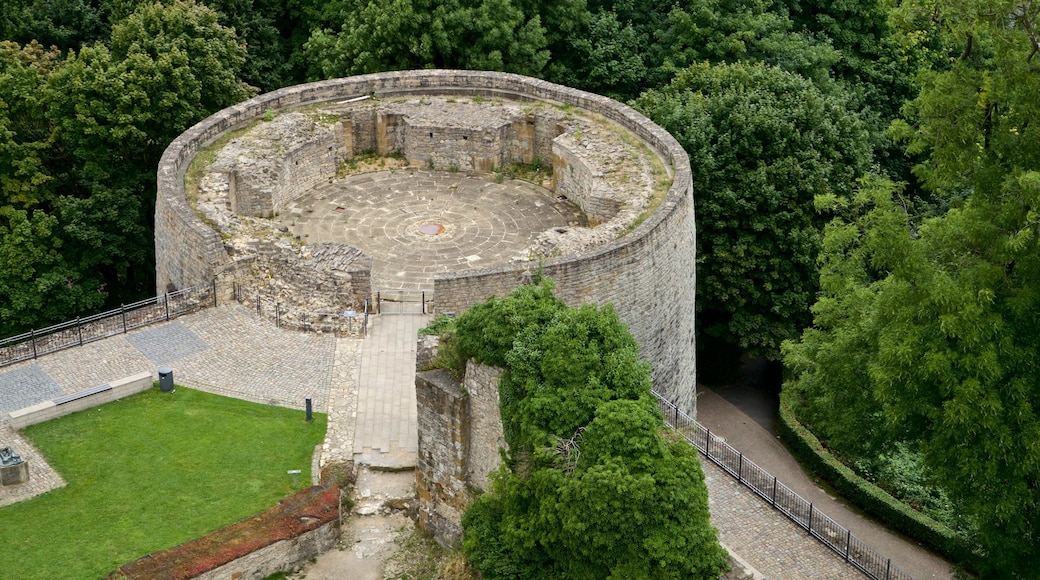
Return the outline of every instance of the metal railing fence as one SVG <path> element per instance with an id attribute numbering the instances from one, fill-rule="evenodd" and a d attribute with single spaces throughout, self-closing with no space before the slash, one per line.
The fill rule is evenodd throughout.
<path id="1" fill-rule="evenodd" d="M 433 312 L 433 293 L 425 290 L 380 290 L 375 293 L 374 314 L 384 314 L 384 307 L 389 303 L 398 308 L 388 308 L 386 313 L 393 314 L 413 314 L 417 313 L 428 314 Z M 412 312 L 409 306 L 413 306 L 419 312 Z"/>
<path id="2" fill-rule="evenodd" d="M 28 332 L 6 338 L 0 340 L 0 368 L 9 365 L 109 337 L 158 322 L 167 321 L 187 313 L 195 312 L 205 307 L 215 304 L 216 298 L 215 286 L 190 288 L 123 305 L 118 308 L 97 314 L 78 318 L 40 329 L 32 329 Z"/>
<path id="3" fill-rule="evenodd" d="M 654 392 L 665 421 L 706 457 L 783 514 L 867 576 L 876 580 L 912 580 L 912 577 L 854 535 L 848 530 L 815 508 L 812 503 L 803 498 L 710 431 L 659 394 Z"/>

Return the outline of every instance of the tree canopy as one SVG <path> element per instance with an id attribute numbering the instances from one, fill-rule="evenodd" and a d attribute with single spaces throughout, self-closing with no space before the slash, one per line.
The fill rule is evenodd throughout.
<path id="1" fill-rule="evenodd" d="M 552 296 L 552 285 L 546 279 L 537 286 L 522 287 L 504 299 L 492 299 L 464 313 L 457 321 L 453 340 L 463 354 L 491 364 L 506 359 L 499 386 L 502 417 L 509 450 L 508 462 L 493 476 L 492 490 L 478 498 L 463 516 L 464 548 L 468 560 L 487 578 L 717 578 L 726 565 L 726 557 L 709 522 L 706 488 L 695 450 L 680 438 L 668 435 L 651 394 L 648 364 L 638 360 L 638 347 L 610 306 L 569 308 Z"/>
<path id="2" fill-rule="evenodd" d="M 825 94 L 806 79 L 772 66 L 737 64 L 727 65 L 696 64 L 680 72 L 668 86 L 646 92 L 635 104 L 677 138 L 691 156 L 698 228 L 697 256 L 698 278 L 697 301 L 699 341 L 722 340 L 749 351 L 776 358 L 782 340 L 795 337 L 809 321 L 809 308 L 815 297 L 818 282 L 817 257 L 824 218 L 814 210 L 815 197 L 849 196 L 869 161 L 866 129 L 839 98 Z"/>
<path id="3" fill-rule="evenodd" d="M 1036 218 L 1040 201 L 1040 170 L 1034 124 L 1040 78 L 1033 64 L 1038 39 L 1033 24 L 1040 8 L 1029 3 L 1003 2 L 935 4 L 906 2 L 905 11 L 927 10 L 942 27 L 943 42 L 950 49 L 944 65 L 921 73 L 922 93 L 906 109 L 908 121 L 894 123 L 893 132 L 913 151 L 925 154 L 914 170 L 931 192 L 950 201 L 949 209 L 931 217 L 915 214 L 900 185 L 875 180 L 850 203 L 848 218 L 830 224 L 822 254 L 821 297 L 814 307 L 814 326 L 785 348 L 785 359 L 794 374 L 787 387 L 801 393 L 809 420 L 834 447 L 853 457 L 869 456 L 903 444 L 920 451 L 931 482 L 947 492 L 957 509 L 969 518 L 966 529 L 980 545 L 976 566 L 984 573 L 1004 577 L 1032 577 L 1040 564 L 1038 542 L 1040 459 L 1040 387 L 1036 370 L 1040 344 L 1035 326 L 1040 307 L 1040 229 Z"/>
<path id="4" fill-rule="evenodd" d="M 110 45 L 95 44 L 64 54 L 32 43 L 22 47 L 12 43 L 0 44 L 0 232 L 0 261 L 0 331 L 4 334 L 77 315 L 106 304 L 110 286 L 132 288 L 139 295 L 153 291 L 152 224 L 155 166 L 165 146 L 183 130 L 214 111 L 234 103 L 251 94 L 238 78 L 245 54 L 233 31 L 218 25 L 216 12 L 193 2 L 178 1 L 171 4 L 143 3 L 111 29 Z"/>

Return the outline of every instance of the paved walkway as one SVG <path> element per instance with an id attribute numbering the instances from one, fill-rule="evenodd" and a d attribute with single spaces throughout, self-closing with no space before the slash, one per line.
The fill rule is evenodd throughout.
<path id="1" fill-rule="evenodd" d="M 428 323 L 429 317 L 421 313 L 421 304 L 384 302 L 381 307 L 381 314 L 372 320 L 361 354 L 356 424 L 354 444 L 354 458 L 357 463 L 375 468 L 394 469 L 415 468 L 417 456 L 417 406 L 415 388 L 415 375 L 417 331 Z"/>
<path id="2" fill-rule="evenodd" d="M 417 441 L 414 384 L 415 331 L 428 321 L 417 304 L 386 304 L 382 314 L 372 320 L 368 340 L 279 330 L 244 307 L 234 304 L 209 309 L 166 323 L 0 369 L 0 413 L 144 370 L 171 365 L 177 382 L 194 388 L 265 403 L 303 409 L 305 397 L 313 397 L 316 411 L 329 411 L 329 430 L 322 448 L 320 463 L 352 459 L 379 468 L 406 468 L 414 465 Z M 765 578 L 858 578 L 863 576 L 716 467 L 708 463 L 704 467 L 714 525 L 720 530 L 720 540 Z M 771 434 L 722 398 L 707 392 L 699 400 L 700 419 L 816 505 L 918 578 L 949 578 L 943 562 L 860 518 L 845 519 L 841 505 L 823 507 L 828 499 L 822 491 L 810 491 L 781 460 L 785 453 Z M 4 424 L 0 430 L 0 446 L 11 445 L 31 458 L 33 485 L 0 490 L 0 506 L 39 493 L 39 487 L 63 485 L 59 475 L 46 471 L 42 458 Z"/>
<path id="3" fill-rule="evenodd" d="M 801 469 L 797 462 L 778 440 L 777 436 L 739 408 L 712 390 L 702 389 L 698 394 L 698 421 L 739 450 L 748 458 L 773 475 L 833 520 L 846 528 L 885 557 L 891 558 L 894 564 L 917 579 L 953 579 L 949 564 L 931 552 L 855 512 L 842 502 L 820 489 Z M 755 497 L 751 498 L 766 510 L 773 511 L 765 502 Z M 795 530 L 806 536 L 806 532 L 791 523 Z M 715 469 L 720 475 L 724 473 L 717 466 Z M 754 495 L 745 490 L 745 495 Z M 731 482 L 733 477 L 725 475 Z"/>

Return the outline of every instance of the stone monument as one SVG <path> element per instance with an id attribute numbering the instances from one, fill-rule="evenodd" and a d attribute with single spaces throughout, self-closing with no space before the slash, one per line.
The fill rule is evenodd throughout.
<path id="1" fill-rule="evenodd" d="M 29 476 L 28 463 L 10 447 L 0 448 L 0 486 L 5 487 L 20 485 L 28 482 Z"/>

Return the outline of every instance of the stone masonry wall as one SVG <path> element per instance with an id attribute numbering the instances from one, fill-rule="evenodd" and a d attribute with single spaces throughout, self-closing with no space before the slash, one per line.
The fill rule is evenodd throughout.
<path id="1" fill-rule="evenodd" d="M 199 220 L 184 198 L 184 173 L 195 152 L 224 133 L 261 118 L 266 111 L 340 101 L 366 95 L 389 98 L 416 95 L 461 95 L 566 104 L 611 120 L 643 141 L 666 162 L 674 178 L 663 204 L 636 229 L 602 247 L 545 261 L 541 269 L 556 281 L 559 296 L 571 304 L 612 302 L 641 346 L 643 356 L 652 363 L 655 388 L 690 414 L 695 413 L 694 287 L 695 233 L 689 159 L 672 136 L 632 109 L 609 98 L 518 75 L 482 71 L 424 70 L 373 74 L 295 86 L 268 93 L 216 113 L 179 136 L 166 150 L 159 164 L 156 221 L 157 290 L 161 292 L 208 283 L 231 262 L 218 234 Z M 538 264 L 522 263 L 488 270 L 442 275 L 435 280 L 436 307 L 439 312 L 460 311 L 492 295 L 503 295 L 531 277 Z M 538 135 L 560 134 L 558 127 L 535 123 L 538 157 L 543 158 L 550 140 L 541 140 Z M 361 114 L 352 118 L 355 151 L 369 147 L 360 137 L 367 121 Z"/>
<path id="2" fill-rule="evenodd" d="M 467 365 L 463 386 L 467 397 L 467 410 L 470 416 L 466 468 L 466 481 L 471 487 L 484 491 L 489 491 L 489 482 L 488 475 L 497 469 L 501 463 L 500 449 L 509 449 L 504 439 L 499 404 L 498 379 L 502 369 L 474 363 L 470 361 Z"/>
<path id="3" fill-rule="evenodd" d="M 498 377 L 502 370 L 468 361 L 465 377 L 461 383 L 442 370 L 418 372 L 416 376 L 416 392 L 418 404 L 418 429 L 417 494 L 419 502 L 419 525 L 445 546 L 456 545 L 461 538 L 461 516 L 473 497 L 473 491 L 488 491 L 488 475 L 497 469 L 501 462 L 499 449 L 506 447 L 499 410 Z"/>
<path id="4" fill-rule="evenodd" d="M 346 147 L 346 133 L 343 123 L 318 123 L 298 111 L 276 116 L 272 121 L 259 124 L 250 131 L 248 137 L 232 140 L 220 150 L 208 172 L 216 176 L 206 175 L 211 180 L 222 177 L 228 183 L 219 185 L 227 188 L 232 211 L 241 216 L 270 217 L 282 210 L 286 203 L 335 176 L 339 162 L 350 154 Z"/>
<path id="5" fill-rule="evenodd" d="M 289 540 L 279 541 L 196 577 L 196 580 L 261 580 L 279 572 L 295 570 L 318 556 L 332 549 L 340 539 L 340 522 L 336 520 Z"/>
<path id="6" fill-rule="evenodd" d="M 462 534 L 461 516 L 471 499 L 470 493 L 466 486 L 466 463 L 469 435 L 469 418 L 465 396 L 460 383 L 444 370 L 433 370 L 417 373 L 415 381 L 417 402 L 418 454 L 416 469 L 416 493 L 419 505 L 418 514 L 418 525 L 432 535 L 443 545 L 456 545 Z"/>

